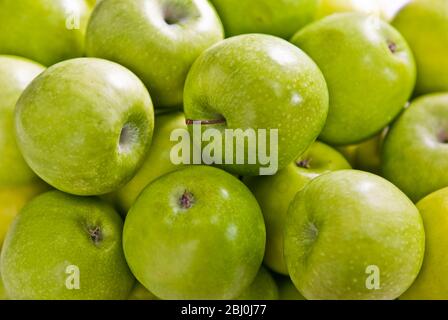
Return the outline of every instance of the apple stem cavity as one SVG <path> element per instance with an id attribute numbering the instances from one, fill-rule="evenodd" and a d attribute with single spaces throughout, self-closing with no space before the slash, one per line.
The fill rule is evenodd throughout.
<path id="1" fill-rule="evenodd" d="M 88 228 L 88 232 L 91 239 L 94 243 L 96 245 L 102 241 L 103 240 L 103 236 L 100 227 L 96 226 L 93 226 Z"/>
<path id="2" fill-rule="evenodd" d="M 448 131 L 444 130 L 443 130 L 439 133 L 438 138 L 438 140 L 439 142 L 444 144 L 448 143 Z"/>
<path id="3" fill-rule="evenodd" d="M 175 25 L 180 23 L 188 17 L 186 12 L 180 8 L 175 7 L 177 6 L 171 5 L 169 5 L 164 8 L 163 13 L 164 21 L 169 25 Z"/>
<path id="4" fill-rule="evenodd" d="M 128 123 L 124 125 L 121 131 L 119 139 L 118 148 L 120 153 L 127 153 L 131 151 L 132 146 L 135 142 L 137 136 L 138 130 L 136 127 Z"/>
<path id="5" fill-rule="evenodd" d="M 194 204 L 194 198 L 193 194 L 185 190 L 179 200 L 179 205 L 180 205 L 182 209 L 190 209 Z"/>

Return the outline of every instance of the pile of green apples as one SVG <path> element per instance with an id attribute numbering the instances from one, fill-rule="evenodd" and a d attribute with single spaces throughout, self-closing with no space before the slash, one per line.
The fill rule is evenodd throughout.
<path id="1" fill-rule="evenodd" d="M 404 0 L 392 15 L 381 6 L 387 1 L 369 0 L 0 0 L 0 295 L 0 299 L 238 299 L 242 300 L 311 299 L 448 299 L 448 0 Z M 172 132 L 179 129 L 191 130 L 191 122 L 223 132 L 228 129 L 278 129 L 278 171 L 269 177 L 256 174 L 263 165 L 259 159 L 255 164 L 174 165 Z"/>

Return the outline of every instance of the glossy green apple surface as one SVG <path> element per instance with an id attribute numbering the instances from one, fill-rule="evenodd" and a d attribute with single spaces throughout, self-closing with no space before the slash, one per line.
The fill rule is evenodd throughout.
<path id="1" fill-rule="evenodd" d="M 283 234 L 288 208 L 295 195 L 299 191 L 310 181 L 321 174 L 336 170 L 347 169 L 351 168 L 349 164 L 341 154 L 327 145 L 319 142 L 315 142 L 308 151 L 275 175 L 271 176 L 248 177 L 245 181 L 257 199 L 262 210 L 266 226 L 266 249 L 264 261 L 266 265 L 276 272 L 287 275 L 288 271 L 284 260 L 283 239 Z"/>
<path id="2" fill-rule="evenodd" d="M 43 71 L 44 67 L 29 60 L 20 57 L 0 55 L 0 155 L 0 187 L 5 186 L 20 185 L 35 182 L 38 178 L 28 166 L 22 156 L 16 143 L 14 124 L 14 111 L 16 103 L 23 91 L 33 79 Z"/>
<path id="3" fill-rule="evenodd" d="M 417 67 L 417 75 L 416 94 L 420 95 L 435 92 L 448 91 L 448 2 L 445 0 L 414 0 L 404 7 L 397 15 L 393 21 L 393 25 L 400 31 L 409 44 L 415 56 Z"/>
<path id="4" fill-rule="evenodd" d="M 211 0 L 211 2 L 216 8 L 221 18 L 225 28 L 227 37 L 243 34 L 252 33 L 259 33 L 268 34 L 288 39 L 301 28 L 312 21 L 316 12 L 318 0 L 259 0 L 255 1 L 251 0 Z"/>
<path id="5" fill-rule="evenodd" d="M 222 25 L 214 9 L 207 0 L 103 0 L 94 10 L 88 26 L 86 40 L 86 49 L 89 56 L 99 57 L 117 62 L 131 70 L 140 77 L 149 90 L 156 106 L 161 107 L 172 107 L 182 103 L 184 82 L 189 69 L 197 57 L 207 48 L 223 39 L 223 32 Z"/>
<path id="6" fill-rule="evenodd" d="M 278 300 L 279 296 L 277 284 L 276 283 L 272 276 L 266 268 L 261 267 L 256 277 L 250 286 L 244 290 L 242 294 L 236 300 Z"/>
<path id="7" fill-rule="evenodd" d="M 423 96 L 412 102 L 411 106 L 404 112 L 392 127 L 384 142 L 382 157 L 382 172 L 384 177 L 396 185 L 415 202 L 429 194 L 448 185 L 448 94 L 434 94 Z"/>
<path id="8" fill-rule="evenodd" d="M 179 112 L 173 112 L 156 116 L 155 127 L 151 147 L 147 154 L 143 164 L 132 180 L 115 193 L 120 208 L 127 212 L 135 201 L 140 192 L 151 182 L 157 178 L 169 172 L 179 169 L 181 166 L 174 165 L 170 158 L 171 149 L 177 142 L 170 142 L 170 136 L 174 129 L 187 129 L 184 113 Z"/>
<path id="9" fill-rule="evenodd" d="M 343 170 L 323 175 L 313 180 L 297 194 L 289 209 L 286 225 L 284 249 L 286 263 L 292 280 L 299 291 L 308 299 L 396 299 L 409 288 L 417 276 L 423 260 L 425 241 L 424 227 L 419 212 L 412 202 L 396 187 L 384 179 L 369 173 L 352 170 Z"/>
<path id="10" fill-rule="evenodd" d="M 431 300 L 448 300 L 448 265 L 448 257 L 446 253 L 448 246 L 448 188 L 443 189 L 435 192 L 426 197 L 417 204 L 423 219 L 426 236 L 426 243 L 425 256 L 422 268 L 417 279 L 406 293 L 400 297 L 400 299 Z"/>
<path id="11" fill-rule="evenodd" d="M 306 300 L 295 287 L 289 277 L 281 277 L 281 278 L 277 280 L 277 282 L 279 293 L 279 300 Z"/>
<path id="12" fill-rule="evenodd" d="M 151 99 L 145 87 L 135 75 L 120 65 L 105 60 L 92 58 L 80 58 L 62 62 L 49 68 L 31 83 L 24 92 L 17 104 L 15 118 L 16 135 L 20 149 L 28 165 L 44 180 L 59 190 L 78 195 L 97 195 L 114 191 L 130 180 L 144 159 L 146 153 L 150 146 L 154 122 L 154 113 Z"/>
<path id="13" fill-rule="evenodd" d="M 278 168 L 283 168 L 309 147 L 319 134 L 325 122 L 328 110 L 328 93 L 325 80 L 315 63 L 299 49 L 282 39 L 266 35 L 253 34 L 238 36 L 225 40 L 204 52 L 194 64 L 187 78 L 185 90 L 184 108 L 187 119 L 197 121 L 221 121 L 221 123 L 202 126 L 222 131 L 226 129 L 253 129 L 258 133 L 260 129 L 266 129 L 269 136 L 271 130 L 278 130 Z M 261 165 L 257 158 L 256 164 L 248 164 L 247 158 L 245 164 L 227 164 L 221 166 L 226 170 L 240 175 L 259 175 Z M 235 148 L 243 148 L 247 154 L 247 145 L 237 143 Z M 223 145 L 228 143 L 223 132 Z M 271 147 L 267 144 L 266 149 L 270 155 Z M 222 163 L 225 163 L 224 156 L 228 150 L 224 150 Z"/>
<path id="14" fill-rule="evenodd" d="M 319 0 L 318 10 L 317 11 L 316 18 L 319 19 L 336 13 L 353 12 L 358 12 L 366 14 L 372 14 L 377 16 L 381 16 L 381 9 L 377 0 Z"/>
<path id="15" fill-rule="evenodd" d="M 378 133 L 392 121 L 404 107 L 414 88 L 416 74 L 413 56 L 405 40 L 396 30 L 378 17 L 355 13 L 342 13 L 330 16 L 315 22 L 301 30 L 293 37 L 292 42 L 307 53 L 317 64 L 324 75 L 327 82 L 330 97 L 328 118 L 324 129 L 320 136 L 323 141 L 333 145 L 344 145 L 358 143 Z"/>
<path id="16" fill-rule="evenodd" d="M 58 191 L 52 191 L 36 197 L 17 216 L 8 232 L 3 246 L 0 266 L 6 292 L 11 299 L 43 299 L 47 300 L 60 299 L 126 299 L 134 284 L 134 279 L 126 263 L 122 248 L 121 241 L 123 223 L 119 215 L 108 205 L 95 198 L 71 196 Z M 79 277 L 79 286 L 70 277 L 74 275 Z M 75 266 L 79 270 L 71 272 Z"/>
<path id="17" fill-rule="evenodd" d="M 191 166 L 168 174 L 152 182 L 141 194 L 127 216 L 124 229 L 123 242 L 126 259 L 134 275 L 147 289 L 161 299 L 232 299 L 242 293 L 254 280 L 262 262 L 265 245 L 265 227 L 262 214 L 258 204 L 253 196 L 243 183 L 231 175 L 216 168 L 200 166 Z"/>
<path id="18" fill-rule="evenodd" d="M 90 1 L 84 0 L 2 0 L 0 4 L 0 54 L 8 54 L 26 57 L 47 66 L 68 59 L 82 56 L 84 52 L 84 36 L 91 9 Z"/>

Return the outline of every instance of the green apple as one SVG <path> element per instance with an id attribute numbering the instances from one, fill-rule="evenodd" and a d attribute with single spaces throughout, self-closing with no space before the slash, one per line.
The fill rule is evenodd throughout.
<path id="1" fill-rule="evenodd" d="M 378 0 L 319 0 L 319 4 L 316 16 L 317 20 L 336 13 L 353 12 L 358 12 L 366 14 L 370 14 L 378 16 L 381 16 L 381 9 L 379 5 Z"/>
<path id="2" fill-rule="evenodd" d="M 373 137 L 359 144 L 355 145 L 346 146 L 338 148 L 340 152 L 344 155 L 353 167 L 355 169 L 372 173 L 377 174 L 381 174 L 381 154 L 382 146 L 385 134 L 387 130 L 386 130 L 381 134 Z"/>
<path id="3" fill-rule="evenodd" d="M 422 268 L 417 279 L 406 293 L 400 297 L 400 299 L 437 300 L 448 300 L 448 258 L 447 254 L 448 242 L 448 188 L 444 188 L 426 197 L 417 204 L 423 219 L 426 235 L 426 243 L 425 256 Z"/>
<path id="4" fill-rule="evenodd" d="M 130 180 L 144 159 L 146 153 L 150 146 L 154 123 L 154 117 L 151 99 L 145 87 L 135 75 L 125 68 L 115 63 L 100 59 L 90 58 L 78 58 L 59 63 L 47 69 L 27 87 L 17 104 L 15 118 L 16 133 L 19 146 L 29 166 L 44 180 L 59 190 L 78 195 L 97 195 L 107 193 L 118 189 Z"/>
<path id="5" fill-rule="evenodd" d="M 318 0 L 259 0 L 255 1 L 251 0 L 210 0 L 216 8 L 222 20 L 227 36 L 232 36 L 249 33 L 259 33 L 268 34 L 288 39 L 298 30 L 313 20 L 316 12 Z"/>
<path id="6" fill-rule="evenodd" d="M 286 263 L 292 280 L 299 291 L 308 299 L 366 299 L 370 300 L 385 299 L 395 299 L 408 289 L 418 275 L 424 255 L 425 235 L 422 220 L 418 210 L 410 200 L 397 188 L 386 180 L 373 174 L 352 170 L 343 170 L 323 175 L 313 180 L 299 192 L 289 208 L 285 232 L 284 250 Z"/>
<path id="7" fill-rule="evenodd" d="M 306 300 L 295 287 L 289 277 L 281 277 L 281 278 L 277 280 L 278 287 L 279 293 L 279 300 Z"/>
<path id="8" fill-rule="evenodd" d="M 84 52 L 84 36 L 91 10 L 90 1 L 84 0 L 2 0 L 0 4 L 0 54 L 8 54 L 22 56 L 31 59 L 48 66 L 64 60 L 82 56 Z"/>
<path id="9" fill-rule="evenodd" d="M 11 56 L 4 56 L 0 55 L 0 148 L 1 152 L 0 165 L 0 187 L 4 186 L 19 185 L 35 182 L 38 178 L 28 166 L 24 160 L 17 146 L 14 131 L 14 110 L 16 103 L 23 91 L 35 77 L 43 71 L 44 67 L 27 59 Z"/>
<path id="10" fill-rule="evenodd" d="M 144 286 L 137 282 L 133 289 L 132 289 L 131 293 L 128 298 L 128 300 L 158 300 L 158 298 L 153 294 L 147 290 Z"/>
<path id="11" fill-rule="evenodd" d="M 258 300 L 256 301 L 265 300 L 278 300 L 279 296 L 277 285 L 275 281 L 269 272 L 265 267 L 261 267 L 256 277 L 250 286 L 243 291 L 243 293 L 238 296 L 237 300 Z"/>
<path id="12" fill-rule="evenodd" d="M 183 88 L 188 71 L 195 60 L 204 50 L 223 39 L 223 29 L 220 20 L 213 7 L 205 0 L 103 0 L 94 10 L 87 29 L 86 42 L 86 49 L 89 56 L 99 57 L 117 62 L 133 71 L 147 86 L 157 107 L 173 107 L 182 103 L 183 99 Z"/>
<path id="13" fill-rule="evenodd" d="M 272 36 L 256 34 L 238 36 L 225 40 L 209 49 L 200 56 L 191 69 L 186 82 L 184 108 L 187 119 L 201 122 L 205 128 L 223 131 L 229 129 L 251 129 L 259 133 L 260 129 L 268 131 L 267 135 L 274 130 L 278 130 L 278 169 L 283 168 L 309 147 L 319 134 L 325 123 L 328 110 L 328 93 L 325 80 L 315 63 L 299 49 L 286 41 Z M 222 153 L 222 168 L 233 173 L 250 176 L 260 174 L 260 157 L 254 165 L 247 162 L 239 164 L 235 161 L 231 164 L 223 158 L 226 151 Z M 243 149 L 245 154 L 249 153 L 247 144 L 237 142 L 236 149 Z M 227 134 L 222 133 L 224 146 L 228 143 Z M 271 155 L 274 151 L 269 145 L 265 147 Z"/>
<path id="14" fill-rule="evenodd" d="M 123 243 L 126 259 L 134 275 L 147 289 L 161 299 L 231 299 L 242 293 L 254 280 L 262 262 L 265 245 L 265 226 L 260 208 L 254 197 L 241 181 L 229 174 L 216 168 L 201 166 L 189 166 L 161 177 L 150 184 L 141 194 L 127 216 L 124 228 Z"/>
<path id="15" fill-rule="evenodd" d="M 134 284 L 134 279 L 126 263 L 122 248 L 121 241 L 123 223 L 119 215 L 108 205 L 93 197 L 77 197 L 57 191 L 51 191 L 34 198 L 17 216 L 7 234 L 1 254 L 1 273 L 8 296 L 12 299 L 43 299 L 47 300 L 84 299 L 126 299 Z"/>
<path id="16" fill-rule="evenodd" d="M 0 187 L 0 248 L 4 239 L 9 227 L 11 223 L 15 217 L 26 204 L 37 195 L 43 192 L 48 190 L 48 186 L 41 182 L 35 182 L 35 183 L 27 185 L 11 187 Z"/>
<path id="17" fill-rule="evenodd" d="M 322 71 L 328 84 L 330 99 L 330 105 L 327 123 L 320 136 L 323 141 L 333 145 L 344 145 L 358 143 L 377 134 L 393 120 L 404 107 L 413 90 L 415 82 L 415 63 L 411 52 L 406 42 L 396 30 L 378 17 L 355 13 L 343 13 L 330 16 L 311 24 L 300 31 L 293 37 L 292 42 L 307 53 L 317 64 Z"/>
<path id="18" fill-rule="evenodd" d="M 429 194 L 448 185 L 448 93 L 442 93 L 423 96 L 412 102 L 411 106 L 404 112 L 392 127 L 384 142 L 382 157 L 382 175 L 401 189 L 415 202 Z"/>
<path id="19" fill-rule="evenodd" d="M 393 24 L 401 33 L 408 42 L 415 56 L 417 67 L 417 75 L 416 94 L 420 95 L 435 92 L 448 91 L 448 2 L 445 0 L 413 0 L 398 13 L 393 22 Z"/>
<path id="20" fill-rule="evenodd" d="M 173 113 L 164 114 L 156 117 L 154 133 L 150 150 L 147 154 L 142 166 L 133 179 L 122 188 L 116 192 L 115 196 L 121 209 L 128 212 L 130 208 L 144 188 L 151 182 L 157 178 L 169 172 L 179 169 L 180 167 L 172 163 L 170 156 L 171 149 L 175 143 L 170 141 L 170 136 L 174 129 L 187 129 L 184 113 L 178 112 Z"/>
<path id="21" fill-rule="evenodd" d="M 267 176 L 251 177 L 244 180 L 249 187 L 257 199 L 263 212 L 266 226 L 266 250 L 264 260 L 265 264 L 275 271 L 287 275 L 288 271 L 284 260 L 283 251 L 283 233 L 288 207 L 295 196 L 309 181 L 322 174 L 331 171 L 351 168 L 349 164 L 341 154 L 327 145 L 319 142 L 315 142 L 308 151 L 275 175 L 271 176 Z"/>

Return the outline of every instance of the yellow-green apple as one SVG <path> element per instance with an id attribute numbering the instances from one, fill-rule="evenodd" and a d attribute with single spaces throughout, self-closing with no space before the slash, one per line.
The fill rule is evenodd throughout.
<path id="1" fill-rule="evenodd" d="M 385 140 L 382 152 L 382 175 L 401 189 L 415 202 L 435 191 L 448 186 L 448 93 L 425 95 L 412 102 L 410 106 L 400 117 L 392 127 Z"/>
<path id="2" fill-rule="evenodd" d="M 286 225 L 284 249 L 286 263 L 292 280 L 299 291 L 308 299 L 369 299 L 396 299 L 409 288 L 417 276 L 423 260 L 425 241 L 424 227 L 418 210 L 407 196 L 388 181 L 376 175 L 354 170 L 342 170 L 323 175 L 313 180 L 297 194 L 289 209 Z"/>
<path id="3" fill-rule="evenodd" d="M 59 190 L 78 195 L 95 195 L 104 194 L 118 189 L 130 180 L 144 159 L 146 153 L 150 146 L 154 122 L 153 106 L 148 92 L 140 80 L 131 72 L 118 64 L 101 59 L 89 58 L 78 58 L 59 63 L 47 69 L 28 86 L 17 103 L 15 115 L 15 125 L 18 144 L 27 163 L 41 178 Z"/>
<path id="4" fill-rule="evenodd" d="M 237 300 L 278 300 L 279 296 L 277 285 L 275 281 L 272 276 L 266 268 L 261 267 L 257 275 L 252 284 L 248 287 L 238 296 Z"/>
<path id="5" fill-rule="evenodd" d="M 161 299 L 232 299 L 242 293 L 254 280 L 263 260 L 265 244 L 265 227 L 262 214 L 257 201 L 244 184 L 233 176 L 217 168 L 202 166 L 190 166 L 167 174 L 151 183 L 141 194 L 126 217 L 123 236 L 123 243 L 126 259 L 134 275 L 147 289 Z"/>
<path id="6" fill-rule="evenodd" d="M 154 133 L 151 147 L 141 167 L 132 180 L 119 190 L 115 194 L 118 204 L 123 211 L 128 212 L 128 211 L 142 190 L 151 182 L 157 178 L 169 172 L 179 169 L 181 167 L 172 163 L 170 156 L 171 148 L 176 144 L 170 140 L 170 136 L 174 129 L 187 129 L 184 113 L 178 112 L 174 112 L 160 115 L 156 117 Z"/>
<path id="7" fill-rule="evenodd" d="M 381 9 L 377 0 L 319 0 L 318 10 L 317 11 L 316 18 L 319 19 L 336 13 L 353 12 L 358 12 L 366 14 L 370 14 L 378 16 L 381 16 Z"/>
<path id="8" fill-rule="evenodd" d="M 277 282 L 279 293 L 279 300 L 306 300 L 300 293 L 296 288 L 289 277 L 282 277 L 278 279 L 277 278 Z"/>
<path id="9" fill-rule="evenodd" d="M 257 33 L 268 34 L 288 39 L 301 28 L 313 20 L 317 9 L 318 0 L 259 0 L 255 1 L 251 0 L 210 0 L 216 8 L 222 20 L 227 36 L 232 36 L 250 33 Z"/>
<path id="10" fill-rule="evenodd" d="M 88 25 L 86 39 L 86 49 L 89 56 L 99 57 L 120 63 L 131 70 L 140 77 L 149 90 L 156 106 L 161 107 L 173 107 L 182 103 L 184 83 L 189 69 L 195 60 L 204 50 L 223 39 L 223 29 L 219 18 L 211 4 L 206 0 L 104 0 L 96 6 Z"/>
<path id="11" fill-rule="evenodd" d="M 27 184 L 38 181 L 38 178 L 28 166 L 24 160 L 17 146 L 16 141 L 14 127 L 14 110 L 16 103 L 23 91 L 33 79 L 43 71 L 44 67 L 27 59 L 11 56 L 0 55 L 0 150 L 1 154 L 0 161 L 0 187 Z"/>
<path id="12" fill-rule="evenodd" d="M 264 145 L 262 141 L 258 141 L 270 155 L 275 154 L 274 147 L 278 150 L 278 169 L 285 167 L 312 144 L 322 129 L 328 112 L 328 93 L 324 77 L 313 61 L 302 51 L 286 41 L 269 35 L 252 34 L 233 37 L 223 41 L 204 52 L 194 64 L 187 78 L 185 90 L 184 108 L 186 117 L 189 121 L 201 123 L 204 128 L 221 131 L 225 147 L 228 143 L 236 145 L 234 150 L 243 150 L 245 155 L 251 155 L 246 139 L 237 139 L 233 142 L 223 130 L 231 131 L 239 138 L 245 133 L 238 134 L 237 130 L 253 130 L 255 135 L 263 130 L 267 131 L 266 137 L 277 129 L 278 143 L 272 139 Z M 219 160 L 221 167 L 230 172 L 246 176 L 259 175 L 263 166 L 259 157 L 251 164 L 247 160 L 242 164 L 237 162 L 235 154 L 231 162 L 226 156 L 231 150 L 225 150 Z"/>
<path id="13" fill-rule="evenodd" d="M 51 191 L 34 198 L 17 216 L 7 234 L 2 250 L 0 268 L 6 292 L 11 299 L 43 299 L 47 300 L 84 299 L 126 299 L 134 284 L 134 279 L 126 263 L 121 242 L 123 222 L 118 214 L 108 205 L 93 197 L 78 197 L 57 191 Z"/>
<path id="14" fill-rule="evenodd" d="M 2 0 L 0 4 L 0 54 L 8 54 L 26 57 L 47 66 L 70 58 L 81 57 L 84 53 L 84 40 L 87 24 L 91 11 L 90 1 L 84 0 Z"/>
<path id="15" fill-rule="evenodd" d="M 416 94 L 420 95 L 435 92 L 448 91 L 448 1 L 444 0 L 414 0 L 404 7 L 397 15 L 393 21 L 393 25 L 400 31 L 409 44 L 415 56 L 417 67 L 417 75 Z"/>
<path id="16" fill-rule="evenodd" d="M 376 174 L 381 174 L 381 153 L 382 145 L 386 131 L 386 129 L 383 133 L 367 140 L 359 144 L 355 145 L 346 146 L 338 148 L 338 149 L 347 159 L 354 169 L 365 171 Z"/>
<path id="17" fill-rule="evenodd" d="M 43 192 L 48 190 L 48 186 L 41 182 L 36 182 L 26 185 L 21 186 L 7 187 L 0 187 L 0 247 L 3 242 L 4 238 L 9 227 L 11 223 L 15 217 L 26 204 L 37 195 Z"/>
<path id="18" fill-rule="evenodd" d="M 128 298 L 128 300 L 158 300 L 158 298 L 153 294 L 147 290 L 144 286 L 137 282 L 136 283 L 136 284 L 132 290 Z"/>
<path id="19" fill-rule="evenodd" d="M 342 13 L 329 16 L 313 23 L 301 30 L 293 37 L 292 42 L 307 53 L 317 64 L 323 73 L 327 82 L 330 98 L 328 119 L 320 137 L 323 141 L 333 145 L 344 145 L 358 143 L 377 134 L 393 120 L 404 107 L 414 88 L 416 74 L 413 56 L 405 40 L 395 29 L 379 18 L 358 13 Z"/>
<path id="20" fill-rule="evenodd" d="M 250 177 L 245 179 L 245 182 L 249 187 L 259 202 L 264 218 L 266 226 L 266 250 L 264 260 L 265 264 L 273 270 L 279 273 L 287 275 L 288 271 L 284 260 L 283 251 L 283 234 L 288 207 L 295 196 L 309 181 L 322 174 L 331 171 L 351 168 L 349 164 L 341 154 L 327 145 L 316 141 L 306 152 L 275 175 L 269 176 Z"/>
<path id="21" fill-rule="evenodd" d="M 448 300 L 448 258 L 447 254 L 448 242 L 448 188 L 444 188 L 429 195 L 419 202 L 417 206 L 422 216 L 426 235 L 426 244 L 425 255 L 422 268 L 416 280 L 410 288 L 400 299 L 437 300 Z"/>

